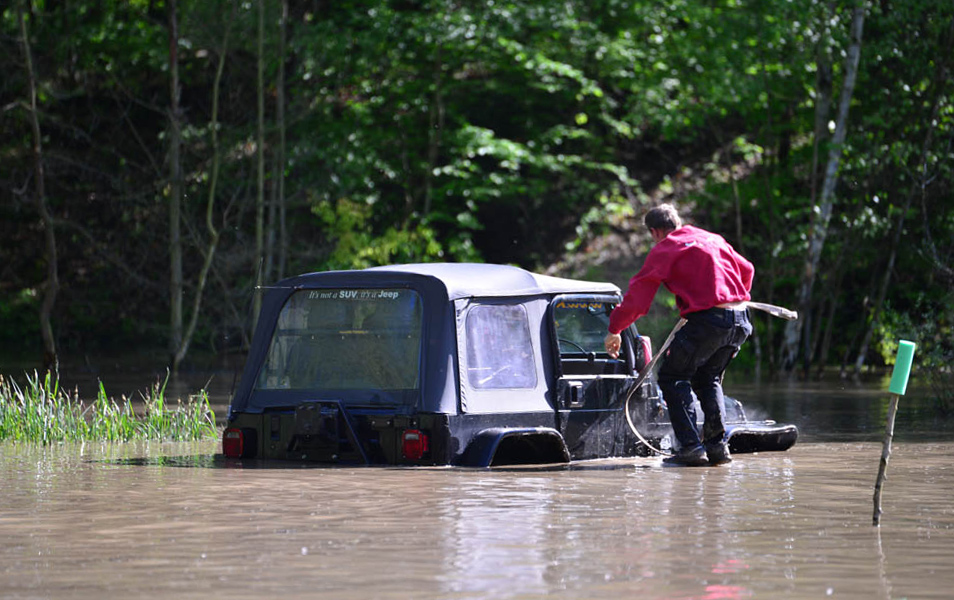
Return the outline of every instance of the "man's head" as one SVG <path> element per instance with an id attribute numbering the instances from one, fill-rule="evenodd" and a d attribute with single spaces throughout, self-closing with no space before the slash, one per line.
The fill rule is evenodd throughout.
<path id="1" fill-rule="evenodd" d="M 674 206 L 670 204 L 663 204 L 649 210 L 644 217 L 644 223 L 653 237 L 654 241 L 658 242 L 665 238 L 670 232 L 682 226 L 682 221 Z"/>

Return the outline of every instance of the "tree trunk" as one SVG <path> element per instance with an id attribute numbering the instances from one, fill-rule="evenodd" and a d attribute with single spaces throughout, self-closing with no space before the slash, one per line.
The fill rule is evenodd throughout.
<path id="1" fill-rule="evenodd" d="M 273 281 L 277 260 L 276 253 L 278 218 L 278 210 L 277 187 L 274 183 L 279 170 L 279 166 L 277 152 L 270 155 L 271 164 L 269 168 L 272 179 L 272 184 L 268 189 L 267 212 L 265 224 L 264 276 L 263 281 Z"/>
<path id="2" fill-rule="evenodd" d="M 415 205 L 413 190 L 413 180 L 411 172 L 411 164 L 410 153 L 406 134 L 402 125 L 398 125 L 401 153 L 401 161 L 404 177 L 404 208 L 403 217 L 400 223 L 402 228 L 407 228 L 410 219 L 413 214 Z"/>
<path id="3" fill-rule="evenodd" d="M 767 228 L 770 248 L 775 248 L 778 237 L 778 220 L 775 202 L 773 200 L 773 194 L 774 186 L 769 182 L 768 173 L 762 173 L 765 180 L 765 193 L 769 203 Z M 765 347 L 769 350 L 766 353 L 768 357 L 769 375 L 774 379 L 778 372 L 776 356 L 774 350 L 776 346 L 776 329 L 773 317 L 764 317 L 766 337 Z M 771 304 L 775 304 L 775 292 L 778 275 L 778 260 L 775 252 L 769 252 L 768 281 L 766 288 L 768 295 L 765 300 Z"/>
<path id="4" fill-rule="evenodd" d="M 831 57 L 822 43 L 817 53 L 816 93 L 814 100 L 814 123 L 812 157 L 810 177 L 810 204 L 815 207 L 818 202 L 819 164 L 819 154 L 828 134 L 827 125 L 829 121 L 832 98 L 832 76 Z M 802 369 L 803 375 L 807 379 L 812 366 L 812 361 L 823 322 L 824 302 L 822 302 L 817 317 L 816 331 L 804 338 L 805 355 Z M 829 16 L 834 13 L 835 7 L 829 3 L 827 12 L 822 20 L 823 40 L 830 36 Z M 800 325 L 802 331 L 811 331 L 804 328 L 811 322 L 812 315 L 806 307 L 800 307 L 800 312 L 807 321 Z"/>
<path id="5" fill-rule="evenodd" d="M 831 269 L 833 276 L 828 281 L 828 297 L 827 302 L 823 302 L 817 313 L 818 327 L 814 337 L 818 340 L 818 358 L 815 364 L 817 365 L 815 379 L 821 378 L 828 359 L 833 331 L 835 327 L 835 317 L 838 305 L 842 294 L 841 289 L 845 274 L 844 263 L 845 253 L 840 253 Z"/>
<path id="6" fill-rule="evenodd" d="M 818 167 L 820 150 L 824 141 L 828 136 L 827 125 L 829 118 L 832 96 L 833 77 L 830 56 L 822 43 L 817 55 L 816 94 L 814 101 L 814 130 L 810 190 L 810 200 L 814 207 L 818 196 L 817 192 L 819 175 Z M 834 7 L 829 5 L 829 11 L 822 20 L 822 37 L 823 41 L 829 34 L 829 18 L 826 17 L 834 11 Z"/>
<path id="7" fill-rule="evenodd" d="M 832 292 L 832 297 L 829 304 L 825 330 L 822 339 L 816 371 L 815 379 L 819 380 L 823 377 L 824 370 L 830 351 L 832 335 L 834 328 L 835 318 L 840 295 L 840 288 L 842 277 L 839 276 L 837 284 Z"/>
<path id="8" fill-rule="evenodd" d="M 181 133 L 180 126 L 178 59 L 178 33 L 176 0 L 169 0 L 168 4 L 169 34 L 168 38 L 170 79 L 169 132 L 169 167 L 170 171 L 169 194 L 169 244 L 170 266 L 170 332 L 169 347 L 173 362 L 182 342 L 183 315 L 182 311 L 183 295 L 182 253 L 181 230 L 182 176 L 180 160 Z"/>
<path id="9" fill-rule="evenodd" d="M 442 87 L 441 83 L 443 75 L 442 44 L 438 42 L 436 53 L 436 61 L 433 78 L 434 92 L 429 114 L 428 149 L 428 168 L 425 174 L 425 197 L 423 211 L 424 216 L 428 216 L 432 209 L 433 199 L 433 173 L 437 166 L 442 140 L 442 132 L 444 124 L 445 111 Z"/>
<path id="10" fill-rule="evenodd" d="M 221 81 L 224 67 L 232 21 L 230 19 L 225 31 L 213 86 L 212 109 L 210 128 L 211 132 L 212 166 L 210 177 L 206 214 L 206 227 L 209 233 L 209 241 L 204 253 L 204 259 L 197 283 L 190 320 L 179 346 L 175 352 L 172 364 L 172 372 L 176 374 L 187 353 L 193 337 L 201 310 L 202 299 L 210 271 L 220 238 L 220 232 L 214 225 L 214 210 L 221 157 L 218 141 L 218 115 Z"/>
<path id="11" fill-rule="evenodd" d="M 285 123 L 285 69 L 287 34 L 288 6 L 288 0 L 282 0 L 281 11 L 279 49 L 279 64 L 276 101 L 277 125 L 279 132 L 278 163 L 279 167 L 276 178 L 279 220 L 278 266 L 277 275 L 279 279 L 283 279 L 285 275 L 288 245 L 286 224 L 285 175 L 286 128 Z"/>
<path id="12" fill-rule="evenodd" d="M 253 307 L 252 332 L 256 328 L 262 300 L 264 246 L 265 173 L 264 164 L 264 14 L 264 0 L 258 0 L 257 80 L 257 184 L 256 207 L 256 239 L 255 264 L 256 272 Z"/>
<path id="13" fill-rule="evenodd" d="M 803 367 L 803 371 L 807 375 L 814 363 L 820 349 L 820 345 L 822 337 L 822 330 L 825 324 L 824 316 L 827 312 L 829 305 L 833 301 L 829 294 L 821 298 L 819 302 L 813 330 L 810 337 L 812 344 L 810 348 L 807 352 L 807 358 Z"/>
<path id="14" fill-rule="evenodd" d="M 812 302 L 812 291 L 827 236 L 833 209 L 835 188 L 837 184 L 840 161 L 847 130 L 848 113 L 857 74 L 865 13 L 864 4 L 854 8 L 851 29 L 851 41 L 846 59 L 845 74 L 840 97 L 836 127 L 829 150 L 822 188 L 818 204 L 814 205 L 815 210 L 808 250 L 798 294 L 798 309 L 801 315 L 808 315 Z M 804 319 L 787 322 L 784 334 L 782 367 L 790 372 L 796 364 L 803 332 Z"/>
<path id="15" fill-rule="evenodd" d="M 799 320 L 804 321 L 801 328 L 802 330 L 801 341 L 802 347 L 801 354 L 802 358 L 801 365 L 799 372 L 802 379 L 807 378 L 807 374 L 810 368 L 811 359 L 810 355 L 812 346 L 812 329 L 815 318 L 815 314 L 810 305 L 803 310 L 799 310 Z M 795 369 L 793 364 L 791 372 L 794 373 Z M 819 312 L 824 307 L 818 307 Z"/>
<path id="16" fill-rule="evenodd" d="M 905 205 L 901 210 L 892 241 L 887 264 L 884 270 L 882 280 L 872 310 L 871 317 L 859 348 L 854 367 L 854 375 L 858 376 L 864 364 L 873 333 L 880 319 L 881 312 L 890 282 L 897 255 L 897 251 L 904 228 L 904 223 L 914 195 L 913 191 L 908 195 Z"/>
<path id="17" fill-rule="evenodd" d="M 722 142 L 723 152 L 732 192 L 734 211 L 735 245 L 738 252 L 744 256 L 746 254 L 743 241 L 743 231 L 741 213 L 741 198 L 734 170 L 734 162 L 732 154 L 735 145 L 734 140 L 727 145 Z M 761 380 L 763 354 L 761 336 L 756 334 L 751 337 L 755 358 L 755 380 Z"/>
<path id="18" fill-rule="evenodd" d="M 30 100 L 29 111 L 32 134 L 32 149 L 35 177 L 35 201 L 44 232 L 45 239 L 46 279 L 43 286 L 43 297 L 39 312 L 40 329 L 44 347 L 43 367 L 45 371 L 58 370 L 58 357 L 51 319 L 52 310 L 55 303 L 59 288 L 56 240 L 54 222 L 45 198 L 45 177 L 41 129 L 40 131 L 37 102 L 37 84 L 23 3 L 18 3 L 17 12 L 27 74 Z"/>

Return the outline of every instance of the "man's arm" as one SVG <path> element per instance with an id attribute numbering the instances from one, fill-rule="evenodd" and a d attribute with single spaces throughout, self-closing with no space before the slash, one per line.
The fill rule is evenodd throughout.
<path id="1" fill-rule="evenodd" d="M 736 259 L 743 284 L 747 292 L 751 292 L 754 278 L 754 265 L 739 253 L 733 249 Z"/>
<path id="2" fill-rule="evenodd" d="M 614 309 L 610 316 L 609 331 L 604 340 L 604 345 L 607 352 L 613 359 L 618 358 L 622 341 L 620 333 L 631 324 L 647 313 L 662 281 L 658 274 L 658 270 L 654 260 L 653 252 L 650 252 L 645 263 L 638 273 L 630 280 L 628 288 L 621 303 Z"/>
<path id="3" fill-rule="evenodd" d="M 648 258 L 642 269 L 630 280 L 628 288 L 621 303 L 614 309 L 610 316 L 609 332 L 617 334 L 648 312 L 654 297 L 662 282 L 656 275 Z"/>

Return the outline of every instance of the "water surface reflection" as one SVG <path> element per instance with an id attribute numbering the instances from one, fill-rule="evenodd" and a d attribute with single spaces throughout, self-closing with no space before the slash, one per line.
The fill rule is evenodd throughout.
<path id="1" fill-rule="evenodd" d="M 947 598 L 954 583 L 954 508 L 952 504 L 954 443 L 898 443 L 890 465 L 881 531 L 871 527 L 871 497 L 881 446 L 870 442 L 807 442 L 788 452 L 741 456 L 727 467 L 704 469 L 667 468 L 657 459 L 595 461 L 564 469 L 519 468 L 495 470 L 371 468 L 246 468 L 214 456 L 216 444 L 137 445 L 37 448 L 0 444 L 0 536 L 0 597 L 175 596 L 389 598 L 615 598 L 632 595 L 648 598 L 702 599 L 764 597 Z"/>

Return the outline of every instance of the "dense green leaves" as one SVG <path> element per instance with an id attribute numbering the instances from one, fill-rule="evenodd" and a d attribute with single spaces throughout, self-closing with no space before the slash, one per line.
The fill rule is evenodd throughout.
<path id="1" fill-rule="evenodd" d="M 795 0 L 536 1 L 344 0 L 290 3 L 286 47 L 280 44 L 281 1 L 265 0 L 267 197 L 272 259 L 284 252 L 285 273 L 413 261 L 488 260 L 544 269 L 568 251 L 583 254 L 597 236 L 620 228 L 655 200 L 676 200 L 700 224 L 722 232 L 756 262 L 758 299 L 790 304 L 801 276 L 841 84 L 854 2 Z M 46 136 L 49 203 L 60 225 L 66 293 L 55 312 L 66 353 L 100 340 L 161 338 L 166 310 L 168 33 L 163 2 L 32 2 L 30 18 Z M 953 6 L 946 0 L 868 3 L 859 74 L 851 109 L 831 224 L 808 321 L 805 355 L 830 362 L 851 361 L 864 332 L 877 317 L 872 308 L 898 227 L 902 230 L 887 297 L 891 317 L 942 310 L 954 287 L 954 212 L 950 203 L 954 164 Z M 186 295 L 193 293 L 206 242 L 205 209 L 212 165 L 211 129 L 212 84 L 225 30 L 232 31 L 223 75 L 218 137 L 223 154 L 213 219 L 221 234 L 197 344 L 218 349 L 247 329 L 248 298 L 259 267 L 254 256 L 257 3 L 179 1 L 179 46 L 182 87 Z M 43 274 L 37 220 L 30 207 L 31 173 L 21 50 L 12 9 L 5 8 L 0 23 L 0 102 L 2 249 L 9 258 L 0 289 L 0 314 L 13 337 L 35 332 L 29 318 Z M 278 122 L 278 67 L 284 66 L 285 129 Z M 770 357 L 779 340 L 764 322 L 758 328 Z M 283 164 L 277 164 L 282 133 L 286 142 Z M 629 272 L 606 272 L 623 285 Z M 893 335 L 881 324 L 878 339 Z M 830 351 L 822 348 L 830 327 Z"/>

